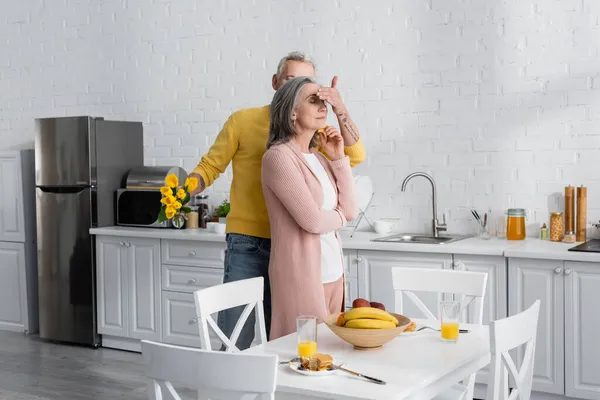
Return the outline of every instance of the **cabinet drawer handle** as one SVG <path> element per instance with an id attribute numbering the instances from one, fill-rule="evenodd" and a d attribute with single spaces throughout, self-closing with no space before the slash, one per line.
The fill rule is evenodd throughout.
<path id="1" fill-rule="evenodd" d="M 120 243 L 121 248 L 122 247 L 126 245 L 125 244 L 122 240 Z"/>
<path id="2" fill-rule="evenodd" d="M 564 274 L 566 275 L 570 275 L 572 271 L 570 270 L 572 269 L 565 269 Z"/>
<path id="3" fill-rule="evenodd" d="M 197 283 L 197 279 L 195 278 L 193 278 L 189 280 L 188 283 L 193 284 Z"/>
<path id="4" fill-rule="evenodd" d="M 556 274 L 560 274 L 561 272 L 561 268 L 557 267 L 557 269 L 556 267 L 554 271 L 555 273 Z"/>
<path id="5" fill-rule="evenodd" d="M 131 244 L 128 242 L 126 243 L 125 244 L 126 247 L 130 247 Z"/>
<path id="6" fill-rule="evenodd" d="M 357 262 L 362 262 L 363 260 L 364 259 L 360 256 L 358 257 L 357 258 Z"/>
<path id="7" fill-rule="evenodd" d="M 192 251 L 188 254 L 191 256 L 196 256 L 196 252 L 194 251 Z"/>
<path id="8" fill-rule="evenodd" d="M 191 325 L 196 324 L 198 322 L 198 318 L 194 318 L 190 320 L 189 323 Z"/>

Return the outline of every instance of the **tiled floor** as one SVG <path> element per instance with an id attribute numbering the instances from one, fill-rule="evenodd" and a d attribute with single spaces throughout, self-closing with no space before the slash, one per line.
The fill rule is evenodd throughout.
<path id="1" fill-rule="evenodd" d="M 23 334 L 0 331 L 0 400 L 77 400 L 93 399 L 97 400 L 116 399 L 147 400 L 147 381 L 143 375 L 141 354 L 105 349 L 97 349 L 57 344 L 45 342 L 34 336 L 24 336 Z"/>

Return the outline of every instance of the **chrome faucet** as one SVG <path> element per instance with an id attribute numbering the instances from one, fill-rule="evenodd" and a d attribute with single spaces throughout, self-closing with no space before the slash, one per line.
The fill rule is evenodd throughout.
<path id="1" fill-rule="evenodd" d="M 432 229 L 434 237 L 439 237 L 439 231 L 446 231 L 447 227 L 445 214 L 443 214 L 443 222 L 439 223 L 437 216 L 437 198 L 435 182 L 431 176 L 425 173 L 421 172 L 416 172 L 412 173 L 405 178 L 402 184 L 401 190 L 404 192 L 406 188 L 407 183 L 413 178 L 419 176 L 427 179 L 431 183 L 432 189 L 432 211 L 433 215 L 432 222 Z"/>

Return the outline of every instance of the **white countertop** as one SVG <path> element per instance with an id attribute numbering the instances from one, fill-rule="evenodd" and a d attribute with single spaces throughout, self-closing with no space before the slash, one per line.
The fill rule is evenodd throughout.
<path id="1" fill-rule="evenodd" d="M 554 242 L 536 239 L 527 239 L 519 245 L 507 248 L 504 252 L 504 256 L 510 258 L 529 258 L 555 260 L 600 262 L 600 253 L 592 253 L 568 251 L 568 249 L 577 246 L 583 242 L 570 243 Z"/>
<path id="2" fill-rule="evenodd" d="M 461 254 L 500 256 L 521 258 L 600 262 L 600 253 L 569 252 L 568 249 L 581 243 L 559 243 L 532 238 L 528 238 L 523 241 L 511 241 L 494 237 L 489 240 L 483 240 L 476 237 L 469 238 L 446 244 L 390 243 L 370 241 L 375 238 L 389 235 L 379 235 L 375 233 L 359 231 L 350 237 L 351 230 L 345 228 L 341 233 L 343 248 L 348 249 L 382 251 L 415 252 L 420 253 Z M 165 239 L 225 242 L 225 235 L 208 232 L 204 229 L 170 229 L 111 226 L 112 227 L 94 228 L 90 229 L 90 234 L 97 235 L 131 237 Z"/>
<path id="3" fill-rule="evenodd" d="M 374 250 L 385 251 L 419 252 L 445 254 L 495 255 L 502 256 L 505 249 L 511 245 L 511 242 L 504 239 L 493 238 L 489 240 L 484 240 L 474 237 L 463 239 L 455 242 L 444 244 L 399 243 L 374 242 L 370 240 L 380 237 L 388 236 L 391 234 L 381 235 L 371 232 L 356 232 L 353 237 L 349 237 L 350 232 L 346 231 L 342 231 L 342 243 L 344 249 Z"/>
<path id="4" fill-rule="evenodd" d="M 94 228 L 90 229 L 90 234 L 94 235 L 115 236 L 130 237 L 164 239 L 187 240 L 219 242 L 225 242 L 225 234 L 210 233 L 205 229 L 181 229 L 159 228 L 128 227 L 124 226 L 111 226 L 109 227 Z"/>

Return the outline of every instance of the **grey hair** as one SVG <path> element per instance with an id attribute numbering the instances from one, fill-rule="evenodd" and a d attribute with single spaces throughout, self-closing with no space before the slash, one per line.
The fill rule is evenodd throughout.
<path id="1" fill-rule="evenodd" d="M 276 74 L 277 78 L 280 78 L 282 73 L 285 66 L 288 61 L 297 61 L 307 63 L 312 65 L 316 71 L 316 66 L 313 60 L 309 57 L 303 53 L 296 51 L 294 51 L 289 53 L 280 60 L 278 64 Z"/>
<path id="2" fill-rule="evenodd" d="M 297 108 L 301 91 L 308 84 L 317 83 L 315 79 L 311 77 L 296 77 L 289 80 L 276 91 L 270 106 L 270 127 L 269 138 L 267 144 L 267 149 L 274 145 L 289 142 L 293 137 L 297 135 L 292 118 L 293 111 Z M 318 135 L 314 136 L 310 144 L 311 148 L 318 145 Z"/>

